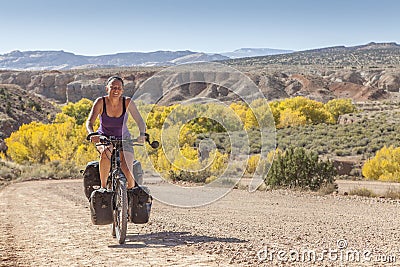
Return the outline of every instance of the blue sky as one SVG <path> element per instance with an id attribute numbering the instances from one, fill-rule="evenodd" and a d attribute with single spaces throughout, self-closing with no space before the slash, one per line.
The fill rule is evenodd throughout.
<path id="1" fill-rule="evenodd" d="M 62 50 L 82 55 L 96 55 L 135 51 L 144 52 L 162 50 L 186 50 L 208 52 L 225 52 L 245 47 L 300 50 L 339 45 L 349 46 L 363 44 L 373 41 L 378 42 L 400 42 L 400 1 L 394 0 L 309 0 L 279 0 L 274 1 L 264 0 L 233 1 L 211 0 L 192 1 L 188 0 L 130 0 L 113 1 L 95 0 L 1 0 L 0 34 L 0 55 L 15 50 L 27 51 L 32 50 Z"/>

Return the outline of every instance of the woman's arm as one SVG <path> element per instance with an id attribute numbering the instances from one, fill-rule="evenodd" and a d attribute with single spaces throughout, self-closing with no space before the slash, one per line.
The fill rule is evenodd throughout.
<path id="1" fill-rule="evenodd" d="M 94 131 L 93 127 L 98 115 L 102 113 L 102 98 L 97 98 L 95 101 L 89 114 L 86 123 L 86 128 L 88 132 L 89 133 L 95 132 Z"/>
<path id="2" fill-rule="evenodd" d="M 144 134 L 146 131 L 146 127 L 145 123 L 134 102 L 131 98 L 127 98 L 126 101 L 127 106 L 129 111 L 136 123 L 138 127 L 141 134 Z"/>

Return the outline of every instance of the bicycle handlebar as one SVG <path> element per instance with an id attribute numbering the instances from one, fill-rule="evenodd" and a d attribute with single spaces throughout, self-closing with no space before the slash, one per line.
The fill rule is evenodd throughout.
<path id="1" fill-rule="evenodd" d="M 88 134 L 86 138 L 89 142 L 91 136 L 100 136 L 100 142 L 104 144 L 110 143 L 108 144 L 110 144 L 116 141 L 121 142 L 129 142 L 132 146 L 137 145 L 141 145 L 139 144 L 134 144 L 138 142 L 138 140 L 137 138 L 131 139 L 111 139 L 108 137 L 97 132 L 93 132 L 89 134 Z M 149 134 L 146 133 L 145 136 L 145 141 L 154 149 L 158 148 L 159 146 L 159 142 L 154 140 L 155 141 L 150 142 L 150 138 Z"/>

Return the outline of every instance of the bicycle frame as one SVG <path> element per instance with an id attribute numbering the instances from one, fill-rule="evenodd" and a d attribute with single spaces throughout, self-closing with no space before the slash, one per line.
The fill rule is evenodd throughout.
<path id="1" fill-rule="evenodd" d="M 111 157 L 111 163 L 110 170 L 108 178 L 108 182 L 110 183 L 109 189 L 111 189 L 114 193 L 116 189 L 116 181 L 119 180 L 123 180 L 126 184 L 126 178 L 124 174 L 121 169 L 120 154 L 120 149 L 122 144 L 120 144 L 112 142 L 113 146 L 113 149 Z"/>

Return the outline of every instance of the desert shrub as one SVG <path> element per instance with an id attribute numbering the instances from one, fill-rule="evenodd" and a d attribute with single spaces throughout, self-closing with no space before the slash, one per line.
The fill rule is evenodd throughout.
<path id="1" fill-rule="evenodd" d="M 172 171 L 174 170 L 170 170 L 169 173 L 169 177 L 167 177 L 173 181 L 188 181 L 198 183 L 205 183 L 207 180 L 211 175 L 209 171 L 207 170 L 198 171 L 178 170 Z"/>
<path id="2" fill-rule="evenodd" d="M 283 153 L 276 153 L 278 154 L 275 158 L 271 167 L 267 175 L 264 175 L 264 180 L 266 184 L 276 188 L 281 186 L 285 187 L 294 188 L 298 187 L 305 189 L 318 190 L 322 185 L 332 183 L 334 182 L 334 177 L 336 174 L 336 170 L 330 161 L 321 161 L 316 153 L 312 152 L 308 152 L 302 148 L 295 148 L 291 147 Z"/>
<path id="3" fill-rule="evenodd" d="M 4 160 L 0 160 L 0 185 L 7 181 L 16 180 L 20 180 L 48 178 L 56 179 L 71 178 L 81 177 L 80 168 L 72 162 L 68 162 L 54 161 L 43 164 L 36 164 L 38 163 L 31 164 L 21 165 L 17 163 Z"/>
<path id="4" fill-rule="evenodd" d="M 14 180 L 20 177 L 21 176 L 22 168 L 18 164 L 7 161 L 3 159 L 0 159 L 0 182 L 3 181 L 7 181 Z"/>
<path id="5" fill-rule="evenodd" d="M 339 156 L 347 156 L 351 155 L 351 152 L 349 151 L 347 151 L 343 149 L 337 149 L 335 152 L 336 155 Z"/>
<path id="6" fill-rule="evenodd" d="M 349 195 L 354 195 L 366 197 L 376 197 L 376 194 L 371 190 L 364 187 L 360 187 L 362 188 L 357 188 L 350 190 Z"/>
<path id="7" fill-rule="evenodd" d="M 206 178 L 205 183 L 210 183 L 214 181 L 219 177 L 212 175 L 210 177 Z"/>
<path id="8" fill-rule="evenodd" d="M 386 198 L 395 199 L 400 199 L 400 189 L 396 189 L 391 187 L 384 193 L 384 197 Z"/>
<path id="9" fill-rule="evenodd" d="M 329 184 L 324 184 L 319 188 L 318 193 L 321 195 L 326 195 L 331 194 L 338 191 L 338 185 L 335 183 L 327 183 Z"/>
<path id="10" fill-rule="evenodd" d="M 23 179 L 28 178 L 32 179 L 48 178 L 56 179 L 73 178 L 79 177 L 81 176 L 80 172 L 80 168 L 72 162 L 56 161 L 52 161 L 45 164 L 39 164 L 29 165 L 24 168 L 29 168 L 29 171 L 25 170 L 21 176 Z"/>

